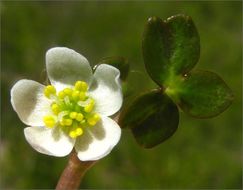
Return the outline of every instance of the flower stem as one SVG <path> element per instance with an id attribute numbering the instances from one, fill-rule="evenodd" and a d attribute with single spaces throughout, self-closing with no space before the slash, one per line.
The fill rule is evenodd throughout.
<path id="1" fill-rule="evenodd" d="M 91 168 L 96 162 L 97 161 L 89 161 L 83 162 L 79 160 L 75 151 L 73 151 L 70 155 L 68 163 L 61 176 L 60 177 L 56 187 L 56 190 L 74 190 L 79 189 L 79 187 L 83 177 L 87 170 Z"/>

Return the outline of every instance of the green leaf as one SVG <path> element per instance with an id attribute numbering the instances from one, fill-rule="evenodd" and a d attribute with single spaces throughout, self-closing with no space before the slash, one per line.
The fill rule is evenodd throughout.
<path id="1" fill-rule="evenodd" d="M 195 70 L 183 77 L 179 78 L 172 83 L 170 87 L 168 87 L 165 91 L 181 108 L 185 112 L 194 117 L 201 118 L 208 118 L 216 116 L 221 113 L 229 107 L 233 99 L 233 94 L 231 90 L 221 78 L 216 74 L 212 72 L 200 70 Z"/>
<path id="2" fill-rule="evenodd" d="M 128 60 L 123 57 L 115 56 L 112 57 L 107 57 L 102 59 L 99 63 L 102 64 L 108 64 L 113 66 L 120 70 L 121 76 L 120 75 L 121 80 L 125 81 L 128 75 L 129 69 L 129 65 Z"/>
<path id="3" fill-rule="evenodd" d="M 200 54 L 200 40 L 199 35 L 195 26 L 190 16 L 178 15 L 177 16 L 173 16 L 169 18 L 165 21 L 169 28 L 170 28 L 171 34 L 171 42 L 170 47 L 171 51 L 170 62 L 172 63 L 172 67 L 173 71 L 177 74 L 184 74 L 188 72 L 195 66 L 198 61 Z"/>
<path id="4" fill-rule="evenodd" d="M 142 44 L 143 52 L 143 56 L 146 69 L 152 79 L 160 86 L 164 85 L 166 86 L 167 81 L 174 77 L 175 75 L 184 74 L 190 71 L 194 67 L 197 62 L 199 58 L 200 52 L 200 42 L 199 35 L 195 26 L 192 20 L 189 16 L 181 15 L 177 15 L 171 17 L 164 21 L 157 17 L 150 17 L 145 27 Z"/>
<path id="5" fill-rule="evenodd" d="M 128 107 L 122 112 L 119 121 L 120 126 L 124 128 L 131 128 L 133 134 L 137 142 L 142 146 L 146 148 L 151 148 L 161 143 L 170 137 L 174 134 L 178 127 L 179 119 L 179 115 L 177 107 L 170 99 L 167 95 L 158 90 L 155 90 L 148 93 L 144 94 L 140 96 Z"/>

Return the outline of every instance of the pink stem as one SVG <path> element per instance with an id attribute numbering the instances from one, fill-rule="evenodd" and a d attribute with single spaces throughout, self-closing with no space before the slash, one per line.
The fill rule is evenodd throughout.
<path id="1" fill-rule="evenodd" d="M 79 160 L 75 151 L 73 151 L 70 155 L 70 157 L 67 165 L 58 181 L 56 188 L 56 190 L 74 190 L 79 189 L 80 184 L 84 175 L 88 169 L 92 167 L 96 162 L 97 161 L 89 161 L 83 162 Z"/>

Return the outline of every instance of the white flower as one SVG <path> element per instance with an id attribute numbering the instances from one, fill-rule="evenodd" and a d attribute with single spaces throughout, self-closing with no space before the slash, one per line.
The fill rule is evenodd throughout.
<path id="1" fill-rule="evenodd" d="M 117 123 L 108 117 L 116 113 L 120 108 L 122 104 L 122 95 L 120 82 L 119 78 L 120 74 L 119 70 L 109 65 L 104 64 L 100 64 L 93 73 L 88 61 L 81 55 L 73 50 L 62 47 L 56 47 L 47 51 L 46 56 L 46 66 L 47 72 L 51 85 L 45 86 L 35 81 L 23 79 L 18 81 L 11 90 L 11 102 L 14 109 L 23 123 L 32 127 L 25 127 L 24 132 L 26 139 L 34 149 L 41 153 L 54 156 L 60 157 L 68 155 L 74 147 L 80 160 L 85 161 L 99 159 L 107 155 L 118 142 L 121 135 L 121 130 Z"/>

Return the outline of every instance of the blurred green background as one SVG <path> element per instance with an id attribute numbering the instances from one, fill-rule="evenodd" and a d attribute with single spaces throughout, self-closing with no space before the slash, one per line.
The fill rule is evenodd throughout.
<path id="1" fill-rule="evenodd" d="M 235 99 L 232 105 L 226 111 L 216 118 L 203 120 L 194 119 L 180 112 L 180 120 L 179 129 L 169 140 L 155 148 L 146 150 L 137 145 L 129 130 L 124 130 L 120 142 L 110 155 L 101 160 L 88 172 L 83 181 L 81 188 L 123 188 L 127 189 L 146 188 L 163 188 L 167 189 L 186 188 L 196 189 L 201 188 L 215 188 L 219 189 L 232 188 L 241 188 L 242 181 L 241 166 L 241 152 L 242 96 L 241 49 L 242 40 L 241 31 L 242 7 L 241 2 L 209 2 L 205 1 L 197 2 L 163 2 L 141 2 L 137 1 L 117 2 L 107 1 L 93 2 L 43 2 L 1 2 L 1 115 L 1 154 L 0 158 L 1 170 L 1 189 L 15 189 L 54 188 L 59 177 L 67 161 L 67 158 L 56 158 L 40 154 L 33 150 L 26 141 L 23 134 L 24 124 L 19 120 L 10 103 L 10 88 L 16 81 L 22 78 L 32 79 L 42 83 L 46 80 L 45 67 L 45 52 L 50 48 L 56 46 L 64 46 L 74 49 L 83 54 L 94 66 L 102 57 L 117 55 L 121 55 L 127 58 L 130 62 L 132 72 L 130 76 L 131 88 L 137 93 L 155 86 L 146 75 L 141 54 L 141 38 L 145 22 L 149 16 L 158 16 L 164 19 L 175 14 L 184 13 L 192 17 L 198 29 L 201 39 L 201 56 L 197 68 L 212 70 L 221 75 L 232 89 L 235 95 Z"/>

